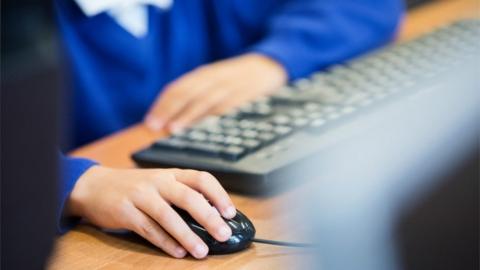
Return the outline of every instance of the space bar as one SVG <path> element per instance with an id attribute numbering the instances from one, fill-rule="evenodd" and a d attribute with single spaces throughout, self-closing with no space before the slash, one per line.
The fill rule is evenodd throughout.
<path id="1" fill-rule="evenodd" d="M 160 140 L 154 143 L 154 147 L 159 150 L 180 151 L 192 153 L 205 155 L 212 156 L 218 156 L 222 150 L 221 146 L 213 144 L 193 142 L 183 140 L 175 139 L 166 139 L 164 140 Z"/>

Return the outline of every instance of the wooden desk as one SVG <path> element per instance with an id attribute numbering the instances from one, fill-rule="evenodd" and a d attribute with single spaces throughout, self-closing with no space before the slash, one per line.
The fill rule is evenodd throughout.
<path id="1" fill-rule="evenodd" d="M 110 235 L 87 225 L 81 225 L 57 240 L 57 245 L 48 268 L 55 269 L 205 269 L 217 268 L 222 269 L 260 269 L 299 268 L 308 261 L 308 253 L 292 249 L 255 244 L 250 249 L 233 255 L 211 256 L 204 260 L 200 261 L 189 258 L 181 260 L 170 258 L 154 247 L 134 237 L 122 237 Z M 248 197 L 232 194 L 233 201 L 254 223 L 257 229 L 257 235 L 265 238 L 289 240 L 298 238 L 294 230 L 287 228 L 295 218 L 291 212 L 281 210 L 286 203 L 295 201 L 298 190 L 293 189 L 274 197 Z M 459 18 L 480 17 L 480 0 L 443 0 L 419 8 L 410 12 L 406 17 L 399 37 L 399 41 L 409 40 L 438 26 L 446 24 Z M 130 167 L 135 166 L 129 157 L 132 152 L 151 143 L 158 136 L 151 133 L 142 126 L 137 125 L 74 151 L 73 155 L 91 158 L 96 160 L 107 166 L 118 167 Z M 300 222 L 294 226 L 302 226 Z"/>

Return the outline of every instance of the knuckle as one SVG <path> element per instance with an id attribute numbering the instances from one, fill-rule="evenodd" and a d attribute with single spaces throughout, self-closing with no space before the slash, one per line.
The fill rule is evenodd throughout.
<path id="1" fill-rule="evenodd" d="M 206 211 L 205 215 L 204 213 L 204 218 L 206 222 L 210 223 L 211 225 L 215 225 L 220 221 L 219 218 L 219 214 L 216 209 L 215 210 L 212 206 L 210 211 Z"/>
<path id="2" fill-rule="evenodd" d="M 130 218 L 131 207 L 130 206 L 130 201 L 126 198 L 125 198 L 121 200 L 115 205 L 114 210 L 116 212 L 116 216 L 121 220 L 129 220 Z"/>
<path id="3" fill-rule="evenodd" d="M 175 174 L 173 172 L 169 172 L 164 175 L 164 179 L 167 184 L 172 185 L 177 184 L 177 182 Z"/>
<path id="4" fill-rule="evenodd" d="M 198 174 L 198 180 L 202 182 L 205 182 L 212 183 L 216 182 L 216 180 L 214 176 L 210 173 L 205 171 L 199 171 Z"/>
<path id="5" fill-rule="evenodd" d="M 116 206 L 115 207 L 115 215 L 113 215 L 113 219 L 119 224 L 123 224 L 124 227 L 132 230 L 136 231 L 136 219 L 134 215 L 132 210 L 131 203 L 129 202 L 123 202 L 125 203 L 120 203 Z"/>
<path id="6" fill-rule="evenodd" d="M 166 208 L 161 206 L 157 206 L 154 211 L 156 212 L 151 215 L 154 216 L 156 221 L 160 224 L 164 225 L 166 222 L 172 219 L 171 214 L 167 210 Z"/>
<path id="7" fill-rule="evenodd" d="M 147 194 L 151 187 L 152 186 L 148 183 L 143 181 L 138 183 L 131 189 L 131 193 L 132 199 L 136 200 L 141 199 Z"/>
<path id="8" fill-rule="evenodd" d="M 215 188 L 220 185 L 216 179 L 213 175 L 207 172 L 202 172 L 204 171 L 198 173 L 197 182 L 200 188 L 205 189 L 210 189 Z"/>
<path id="9" fill-rule="evenodd" d="M 203 198 L 204 200 L 204 197 L 199 193 L 188 188 L 184 188 L 182 192 L 181 190 L 181 195 L 182 197 L 180 199 L 183 205 L 188 206 L 198 205 Z"/>
<path id="10" fill-rule="evenodd" d="M 195 178 L 194 183 L 197 188 L 201 190 L 203 190 L 208 189 L 211 183 L 211 180 L 202 172 L 198 172 Z"/>
<path id="11" fill-rule="evenodd" d="M 137 229 L 138 229 L 139 233 L 147 238 L 154 238 L 156 235 L 156 230 L 154 226 L 151 222 L 145 221 L 141 221 L 143 222 L 139 222 Z"/>
<path id="12" fill-rule="evenodd" d="M 163 185 L 167 185 L 168 186 L 172 185 L 176 182 L 176 178 L 174 173 L 172 171 L 160 170 L 159 171 L 153 174 L 152 177 L 152 181 L 159 182 Z"/>

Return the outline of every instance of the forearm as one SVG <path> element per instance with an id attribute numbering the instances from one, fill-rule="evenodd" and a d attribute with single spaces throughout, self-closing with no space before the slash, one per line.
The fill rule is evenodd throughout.
<path id="1" fill-rule="evenodd" d="M 274 59 L 285 67 L 291 80 L 307 75 L 312 72 L 326 67 L 334 63 L 341 62 L 390 41 L 394 37 L 403 12 L 403 3 L 398 0 L 387 0 L 383 1 L 365 0 L 360 3 L 354 0 L 338 1 L 328 0 L 324 1 L 314 0 L 297 0 L 287 2 L 283 8 L 273 17 L 268 22 L 267 32 L 262 40 L 250 48 L 251 51 L 261 53 Z"/>

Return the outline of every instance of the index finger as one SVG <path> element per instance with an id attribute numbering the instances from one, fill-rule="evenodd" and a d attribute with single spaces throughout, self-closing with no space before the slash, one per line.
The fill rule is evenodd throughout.
<path id="1" fill-rule="evenodd" d="M 190 170 L 172 169 L 172 172 L 175 176 L 178 181 L 190 187 L 203 194 L 214 205 L 224 218 L 231 219 L 236 215 L 236 209 L 229 195 L 214 176 L 207 172 L 202 171 Z"/>
<path id="2" fill-rule="evenodd" d="M 200 80 L 195 84 L 188 83 L 181 81 L 184 79 L 180 78 L 180 81 L 176 81 L 167 86 L 154 103 L 145 117 L 145 121 L 150 128 L 158 130 L 162 128 L 175 116 L 180 112 L 194 99 L 209 87 L 211 81 L 205 80 Z"/>

